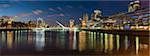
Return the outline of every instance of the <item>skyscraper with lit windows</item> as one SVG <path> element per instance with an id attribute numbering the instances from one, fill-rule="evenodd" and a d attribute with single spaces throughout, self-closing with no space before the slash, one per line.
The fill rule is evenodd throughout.
<path id="1" fill-rule="evenodd" d="M 73 28 L 74 26 L 74 19 L 72 17 L 69 22 L 70 24 L 70 28 Z"/>
<path id="2" fill-rule="evenodd" d="M 141 8 L 141 4 L 139 0 L 134 1 L 130 2 L 130 3 L 128 7 L 128 12 L 132 12 L 136 10 L 139 10 Z"/>

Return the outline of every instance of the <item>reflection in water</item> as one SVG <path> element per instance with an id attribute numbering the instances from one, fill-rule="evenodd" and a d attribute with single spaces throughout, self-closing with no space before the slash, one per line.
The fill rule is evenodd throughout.
<path id="1" fill-rule="evenodd" d="M 93 36 L 95 36 L 94 32 L 90 32 L 90 35 L 88 41 L 87 39 L 88 43 L 87 45 L 90 46 L 88 48 L 92 50 L 94 49 L 95 45 L 94 46 L 96 39 L 95 41 L 95 37 Z"/>
<path id="2" fill-rule="evenodd" d="M 109 34 L 109 51 L 112 51 L 113 49 L 113 34 Z"/>
<path id="3" fill-rule="evenodd" d="M 1 35 L 2 35 L 1 39 L 2 37 L 2 44 L 3 46 L 6 40 L 6 34 L 3 30 Z"/>
<path id="4" fill-rule="evenodd" d="M 13 53 L 14 50 L 15 53 L 19 53 L 21 52 L 27 54 L 25 53 L 30 54 L 29 50 L 30 51 L 31 49 L 31 54 L 37 54 L 36 50 L 37 51 L 42 51 L 37 53 L 44 54 L 50 54 L 54 51 L 58 52 L 59 53 L 63 51 L 65 51 L 70 54 L 71 52 L 69 51 L 73 51 L 73 53 L 81 54 L 83 53 L 88 54 L 95 54 L 95 52 L 98 52 L 98 54 L 102 54 L 106 55 L 119 53 L 124 54 L 124 52 L 130 55 L 140 54 L 141 48 L 139 51 L 139 44 L 141 44 L 141 41 L 139 36 L 133 37 L 135 36 L 125 35 L 122 36 L 118 34 L 111 34 L 98 32 L 82 31 L 78 32 L 74 31 L 42 31 L 38 32 L 26 31 L 11 31 L 5 32 L 7 31 L 2 31 L 0 35 L 0 49 L 7 52 L 8 51 Z M 106 53 L 109 52 L 111 53 Z M 14 44 L 13 42 L 14 40 Z M 124 41 L 121 41 L 122 40 Z M 115 50 L 116 49 L 118 50 Z"/>
<path id="5" fill-rule="evenodd" d="M 108 49 L 108 34 L 107 33 L 103 34 L 105 35 L 104 38 L 105 36 L 104 42 L 105 40 L 105 47 L 104 52 L 106 53 Z"/>
<path id="6" fill-rule="evenodd" d="M 60 37 L 59 35 L 60 39 L 60 45 L 62 49 L 65 48 L 65 42 L 66 44 L 65 39 L 65 34 L 67 33 L 63 32 L 60 32 Z M 52 39 L 48 40 L 51 41 L 52 41 Z"/>
<path id="7" fill-rule="evenodd" d="M 103 40 L 103 33 L 101 33 L 101 38 L 100 36 L 101 45 L 100 43 L 101 49 L 102 52 L 104 47 Z"/>
<path id="8" fill-rule="evenodd" d="M 137 35 L 135 39 L 136 45 L 136 54 L 138 54 L 139 48 L 139 37 Z"/>
<path id="9" fill-rule="evenodd" d="M 128 48 L 128 43 L 129 45 L 128 41 L 128 37 L 129 36 L 125 35 L 125 50 L 129 49 Z"/>
<path id="10" fill-rule="evenodd" d="M 74 34 L 73 41 L 73 49 L 76 50 L 77 48 L 77 41 L 76 37 L 77 39 L 76 34 L 76 30 L 74 30 Z"/>
<path id="11" fill-rule="evenodd" d="M 34 34 L 33 33 L 29 31 L 27 34 L 28 34 L 27 39 L 28 44 L 31 45 L 33 44 L 34 40 L 33 41 L 33 36 L 30 34 Z"/>
<path id="12" fill-rule="evenodd" d="M 17 43 L 18 45 L 22 45 L 24 41 L 23 42 L 23 37 L 21 35 L 22 32 L 21 31 L 17 31 Z"/>
<path id="13" fill-rule="evenodd" d="M 45 31 L 39 31 L 41 32 L 36 32 L 36 50 L 41 51 L 42 51 L 45 45 Z"/>
<path id="14" fill-rule="evenodd" d="M 94 40 L 93 36 L 94 36 L 93 32 L 91 32 L 90 43 L 90 48 L 93 49 L 94 47 Z"/>
<path id="15" fill-rule="evenodd" d="M 59 43 L 61 47 L 59 48 L 63 48 L 61 49 L 65 48 L 65 35 L 64 37 L 65 33 L 66 32 L 61 32 L 58 34 L 62 35 L 58 37 L 60 38 Z M 53 40 L 50 38 L 47 40 L 50 42 Z M 51 35 L 51 34 L 50 33 L 50 35 Z M 49 42 L 49 44 L 50 44 L 50 43 Z"/>
<path id="16" fill-rule="evenodd" d="M 15 33 L 14 36 L 15 40 L 14 38 L 15 41 L 14 41 L 16 45 L 18 41 L 17 37 L 18 39 L 17 32 L 17 31 L 12 32 Z"/>
<path id="17" fill-rule="evenodd" d="M 93 41 L 93 48 L 96 49 L 96 32 L 94 32 Z"/>
<path id="18" fill-rule="evenodd" d="M 79 31 L 79 51 L 84 51 L 85 49 L 85 45 L 86 47 L 85 43 L 86 45 L 86 32 L 85 31 L 81 31 L 80 33 Z"/>
<path id="19" fill-rule="evenodd" d="M 11 50 L 13 43 L 13 39 L 12 35 L 13 37 L 13 32 L 11 32 L 7 31 L 7 44 L 8 48 L 10 48 Z"/>
<path id="20" fill-rule="evenodd" d="M 72 49 L 73 45 L 73 31 L 70 31 L 69 34 L 69 49 Z"/>
<path id="21" fill-rule="evenodd" d="M 89 33 L 88 36 L 88 40 L 90 41 L 86 42 L 89 44 L 87 45 L 90 50 L 91 48 L 91 43 L 90 45 L 91 41 L 91 35 L 92 35 L 90 31 L 87 33 Z"/>
<path id="22" fill-rule="evenodd" d="M 120 37 L 117 33 L 116 37 L 116 41 L 117 49 L 118 51 L 120 47 Z"/>

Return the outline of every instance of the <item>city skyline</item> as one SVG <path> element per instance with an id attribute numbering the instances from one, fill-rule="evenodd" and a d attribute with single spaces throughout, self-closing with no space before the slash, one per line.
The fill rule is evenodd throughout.
<path id="1" fill-rule="evenodd" d="M 83 55 L 88 56 L 99 55 L 106 56 L 104 55 L 113 56 L 145 56 L 149 56 L 150 51 L 149 53 L 150 44 L 149 46 L 150 26 L 150 13 L 149 0 L 94 0 L 81 0 L 83 1 L 75 0 L 62 0 L 58 1 L 50 0 L 0 0 L 0 55 L 8 55 L 23 56 L 21 55 L 30 56 L 38 55 L 41 56 L 45 55 L 52 56 L 56 55 L 58 56 L 67 55 L 72 56 L 76 55 L 78 56 Z"/>
<path id="2" fill-rule="evenodd" d="M 64 24 L 68 24 L 70 22 L 68 21 L 70 18 L 74 18 L 76 23 L 79 24 L 79 19 L 77 18 L 82 17 L 84 13 L 88 13 L 89 18 L 91 18 L 91 15 L 95 9 L 98 9 L 102 11 L 102 16 L 109 16 L 114 14 L 118 12 L 127 12 L 128 8 L 128 5 L 130 1 L 91 1 L 90 3 L 87 1 L 2 1 L 4 2 L 0 2 L 0 12 L 1 12 L 0 16 L 9 16 L 11 17 L 15 16 L 19 16 L 13 21 L 19 21 L 26 22 L 30 20 L 35 20 L 40 17 L 44 19 L 44 21 L 50 25 L 57 25 L 56 20 L 60 21 Z M 141 5 L 144 6 L 148 6 L 148 2 L 146 1 L 141 1 Z"/>

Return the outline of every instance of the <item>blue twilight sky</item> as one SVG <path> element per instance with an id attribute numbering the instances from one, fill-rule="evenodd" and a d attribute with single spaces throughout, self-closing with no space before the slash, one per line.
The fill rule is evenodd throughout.
<path id="1" fill-rule="evenodd" d="M 32 0 L 24 1 L 16 0 L 14 1 L 10 0 L 6 1 L 6 0 L 4 1 L 0 0 L 0 16 L 8 16 L 12 17 L 15 16 L 19 16 L 15 19 L 13 20 L 17 21 L 28 22 L 30 20 L 35 20 L 39 17 L 45 18 L 43 19 L 50 25 L 57 25 L 56 20 L 60 21 L 64 24 L 68 24 L 70 18 L 74 18 L 77 24 L 79 23 L 79 19 L 77 18 L 82 17 L 84 13 L 88 13 L 90 19 L 91 14 L 92 14 L 94 9 L 98 9 L 102 11 L 103 15 L 104 16 L 108 16 L 114 14 L 118 12 L 127 12 L 128 6 L 128 5 L 130 1 L 121 1 L 117 0 L 111 1 L 110 0 L 104 1 L 106 0 L 99 1 L 101 0 L 97 1 L 96 0 L 94 1 L 87 0 L 83 1 L 69 1 L 65 0 L 57 1 L 40 0 L 36 1 L 34 0 L 30 1 Z M 143 7 L 146 6 L 148 6 L 148 2 L 150 1 L 141 1 Z"/>

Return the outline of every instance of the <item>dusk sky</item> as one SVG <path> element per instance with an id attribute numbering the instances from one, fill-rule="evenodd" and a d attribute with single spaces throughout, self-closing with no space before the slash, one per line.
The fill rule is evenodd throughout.
<path id="1" fill-rule="evenodd" d="M 0 16 L 19 16 L 15 19 L 13 20 L 18 21 L 22 21 L 26 22 L 30 20 L 35 20 L 39 17 L 44 18 L 45 21 L 50 25 L 57 25 L 56 20 L 60 21 L 64 24 L 67 24 L 68 23 L 70 18 L 74 18 L 77 24 L 78 22 L 79 24 L 79 19 L 77 18 L 82 17 L 84 13 L 88 13 L 90 19 L 91 14 L 93 13 L 94 9 L 98 9 L 102 11 L 103 15 L 103 16 L 107 16 L 112 15 L 118 12 L 127 12 L 129 1 L 21 1 L 17 0 L 15 1 L 0 1 Z M 148 6 L 148 2 L 146 1 L 142 1 L 142 6 Z"/>

